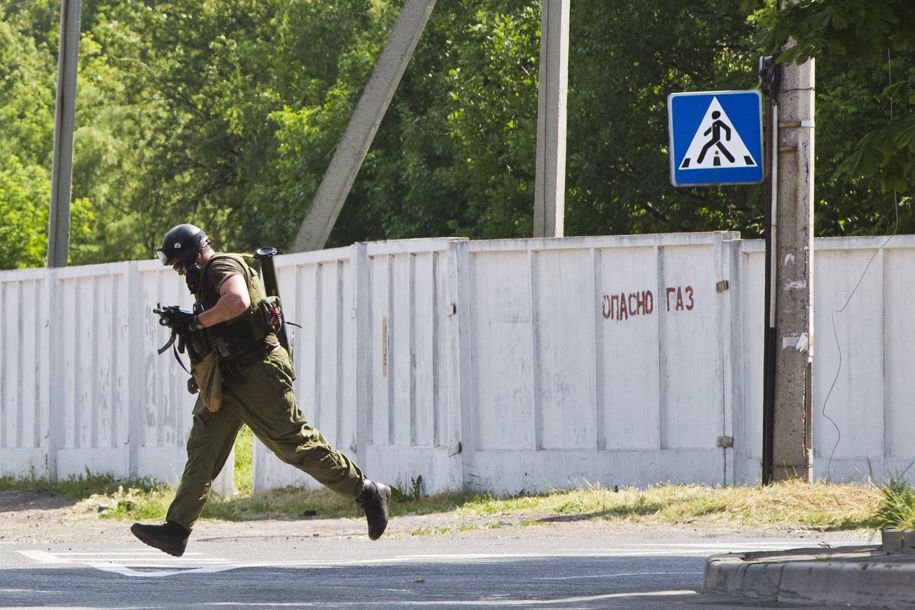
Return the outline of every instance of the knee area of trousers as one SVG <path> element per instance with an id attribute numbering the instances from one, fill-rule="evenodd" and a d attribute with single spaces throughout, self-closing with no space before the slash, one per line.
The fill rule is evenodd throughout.
<path id="1" fill-rule="evenodd" d="M 300 446 L 294 451 L 281 456 L 280 457 L 285 463 L 305 469 L 324 468 L 336 469 L 344 466 L 344 465 L 338 454 L 323 446 Z"/>

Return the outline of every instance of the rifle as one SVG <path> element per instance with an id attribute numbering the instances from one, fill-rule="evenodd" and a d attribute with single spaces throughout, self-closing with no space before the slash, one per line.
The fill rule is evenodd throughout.
<path id="1" fill-rule="evenodd" d="M 174 355 L 180 366 L 191 376 L 188 380 L 187 385 L 188 391 L 192 394 L 197 393 L 198 389 L 196 381 L 191 372 L 184 363 L 179 354 L 186 352 L 188 336 L 179 334 L 174 327 L 177 321 L 193 315 L 192 311 L 184 309 L 177 305 L 163 306 L 157 303 L 157 307 L 151 311 L 159 316 L 159 324 L 169 328 L 171 332 L 170 339 L 157 351 L 160 356 L 169 349 L 173 348 Z M 192 344 L 189 354 L 193 363 L 195 358 L 194 351 Z"/>
<path id="2" fill-rule="evenodd" d="M 194 315 L 190 310 L 184 309 L 177 305 L 163 306 L 157 303 L 157 307 L 151 311 L 159 316 L 159 324 L 171 329 L 171 336 L 167 343 L 157 350 L 160 355 L 169 349 L 175 342 L 179 334 L 175 331 L 174 326 L 179 320 Z M 183 346 L 179 345 L 182 352 L 184 351 Z"/>

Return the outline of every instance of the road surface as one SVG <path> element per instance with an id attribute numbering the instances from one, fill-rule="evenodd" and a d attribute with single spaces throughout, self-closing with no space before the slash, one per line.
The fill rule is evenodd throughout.
<path id="1" fill-rule="evenodd" d="M 205 526 L 181 558 L 174 558 L 131 541 L 36 544 L 0 543 L 0 607 L 121 608 L 380 608 L 438 607 L 517 608 L 708 607 L 760 607 L 742 600 L 701 593 L 705 560 L 710 555 L 730 552 L 869 542 L 865 535 L 808 535 L 803 540 L 789 536 L 774 538 L 740 534 L 708 538 L 683 532 L 673 537 L 646 537 L 643 530 L 629 536 L 595 527 L 560 532 L 548 527 L 523 527 L 488 538 L 484 533 L 391 537 L 373 543 L 363 537 L 318 538 L 290 535 L 260 535 L 254 527 L 238 537 L 226 536 L 223 529 L 208 538 Z"/>

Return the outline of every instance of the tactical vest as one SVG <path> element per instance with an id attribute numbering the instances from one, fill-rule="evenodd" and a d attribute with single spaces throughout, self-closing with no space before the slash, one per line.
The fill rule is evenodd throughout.
<path id="1" fill-rule="evenodd" d="M 228 258 L 237 262 L 242 269 L 249 295 L 250 305 L 247 311 L 235 319 L 204 328 L 203 333 L 209 346 L 217 351 L 222 360 L 231 360 L 249 354 L 266 344 L 279 345 L 275 334 L 282 319 L 279 299 L 275 297 L 268 297 L 261 286 L 257 272 L 246 263 L 242 256 L 235 254 L 216 254 L 207 261 L 201 270 L 201 280 L 196 297 L 198 305 L 204 309 L 212 308 L 218 300 L 219 294 L 206 294 L 206 288 L 210 285 L 204 281 L 212 261 Z"/>

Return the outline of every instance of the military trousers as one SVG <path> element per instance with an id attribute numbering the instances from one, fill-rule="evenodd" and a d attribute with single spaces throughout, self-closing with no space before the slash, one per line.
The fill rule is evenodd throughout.
<path id="1" fill-rule="evenodd" d="M 242 424 L 247 424 L 258 439 L 283 461 L 300 469 L 334 492 L 355 499 L 363 491 L 364 475 L 356 464 L 329 444 L 318 430 L 308 425 L 297 404 L 292 385 L 294 371 L 286 349 L 279 347 L 267 354 L 264 359 L 224 377 L 222 407 L 216 412 L 209 412 L 199 400 L 194 412 L 192 428 L 187 443 L 187 462 L 175 497 L 168 510 L 166 519 L 191 530 L 202 512 L 213 481 L 225 465 Z"/>

